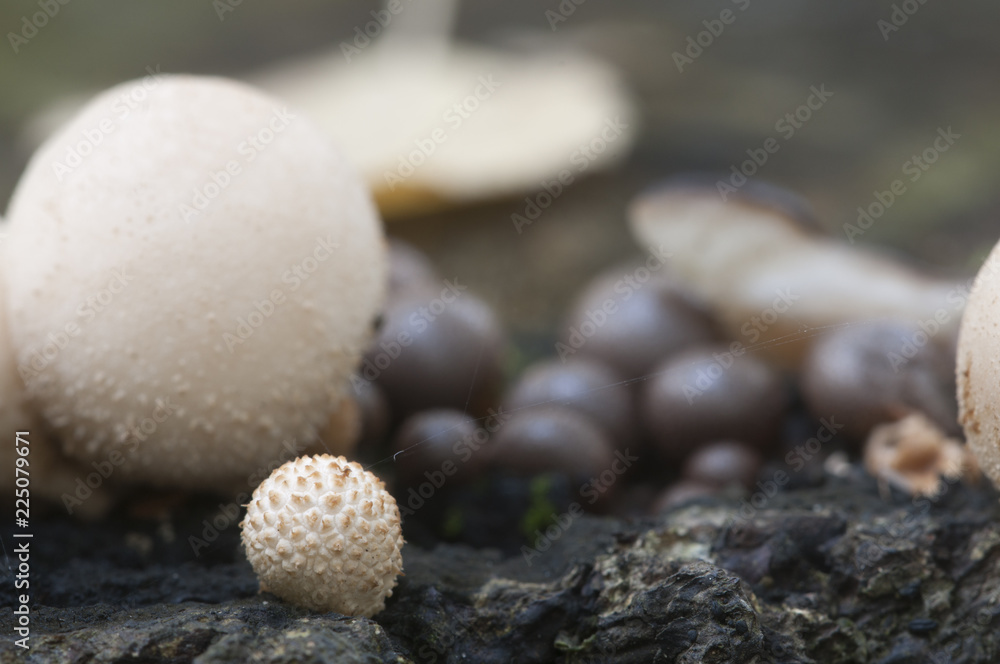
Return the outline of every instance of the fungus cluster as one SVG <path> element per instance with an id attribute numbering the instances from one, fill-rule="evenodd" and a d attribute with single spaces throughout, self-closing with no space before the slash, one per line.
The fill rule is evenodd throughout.
<path id="1" fill-rule="evenodd" d="M 803 400 L 816 416 L 841 415 L 848 423 L 844 437 L 867 441 L 865 466 L 883 482 L 914 493 L 933 494 L 967 464 L 962 446 L 951 438 L 950 329 L 897 367 L 887 363 L 897 342 L 913 330 L 901 321 L 931 318 L 952 284 L 923 278 L 880 257 L 865 255 L 822 236 L 796 197 L 754 184 L 726 203 L 701 183 L 678 180 L 639 198 L 631 212 L 633 230 L 644 245 L 674 249 L 662 272 L 623 290 L 618 271 L 600 275 L 583 289 L 570 309 L 555 358 L 536 359 L 504 393 L 506 337 L 489 305 L 439 276 L 420 251 L 396 241 L 389 272 L 377 215 L 363 183 L 317 128 L 251 88 L 218 79 L 171 76 L 150 90 L 142 111 L 123 118 L 83 160 L 53 168 L 88 128 L 103 125 L 121 88 L 103 94 L 37 152 L 11 201 L 4 308 L 0 308 L 0 411 L 9 427 L 26 428 L 37 415 L 74 461 L 97 464 L 117 453 L 116 479 L 185 489 L 228 489 L 278 459 L 290 440 L 318 452 L 283 464 L 255 490 L 241 525 L 243 546 L 263 589 L 305 608 L 369 617 L 382 610 L 402 571 L 400 511 L 382 481 L 356 463 L 317 450 L 350 451 L 360 438 L 373 445 L 390 438 L 399 486 L 465 484 L 494 473 L 525 485 L 539 475 L 561 474 L 565 486 L 598 486 L 589 504 L 604 510 L 619 498 L 619 474 L 665 490 L 643 508 L 666 509 L 697 496 L 751 488 L 771 450 L 800 436 L 789 425 L 792 379 L 801 381 Z M 961 333 L 959 383 L 963 423 L 987 472 L 1000 484 L 1000 416 L 996 412 L 995 278 L 981 276 Z M 458 200 L 482 195 L 471 180 L 462 184 L 466 154 L 440 149 L 441 162 L 410 185 Z M 357 113 L 355 98 L 342 92 L 316 98 L 328 121 Z M 377 333 L 370 330 L 388 284 L 388 298 Z M 498 426 L 480 426 L 474 416 L 490 411 Z M 747 328 L 757 314 L 769 311 L 775 320 Z M 460 183 L 455 190 L 437 190 L 438 179 Z M 510 412 L 502 417 L 487 407 L 499 402 Z M 483 150 L 500 145 L 490 131 Z M 521 187 L 512 175 L 503 190 Z"/>

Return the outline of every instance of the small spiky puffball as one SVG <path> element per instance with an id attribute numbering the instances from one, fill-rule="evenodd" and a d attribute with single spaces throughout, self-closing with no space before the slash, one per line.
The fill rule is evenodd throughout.
<path id="1" fill-rule="evenodd" d="M 348 462 L 345 458 L 323 454 L 300 457 L 277 468 L 254 492 L 241 525 L 243 544 L 248 558 L 261 583 L 261 590 L 270 592 L 291 603 L 314 610 L 370 617 L 382 610 L 402 570 L 401 550 L 403 543 L 398 506 L 382 481 L 355 462 Z"/>

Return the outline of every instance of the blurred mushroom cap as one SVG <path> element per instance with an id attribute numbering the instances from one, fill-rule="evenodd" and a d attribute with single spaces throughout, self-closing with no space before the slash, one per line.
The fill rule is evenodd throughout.
<path id="1" fill-rule="evenodd" d="M 584 168 L 589 172 L 615 163 L 628 153 L 635 131 L 635 115 L 617 73 L 607 64 L 580 54 L 522 55 L 459 44 L 443 50 L 437 42 L 386 40 L 349 59 L 340 48 L 276 65 L 249 78 L 257 85 L 303 110 L 339 145 L 363 173 L 384 216 L 405 215 L 455 204 L 533 191 L 565 169 L 575 176 Z"/>
<path id="2" fill-rule="evenodd" d="M 817 234 L 811 215 L 797 197 L 774 186 L 751 182 L 736 193 L 721 190 L 703 179 L 685 177 L 669 180 L 637 198 L 628 210 L 632 232 L 640 245 L 663 245 L 672 251 L 670 266 L 705 301 L 733 337 L 758 343 L 761 349 L 788 366 L 797 364 L 813 338 L 810 329 L 847 322 L 889 317 L 919 321 L 933 319 L 940 310 L 952 311 L 955 283 L 928 278 L 884 256 Z M 766 314 L 769 322 L 747 338 L 745 326 Z M 955 315 L 944 327 L 950 331 L 958 323 Z"/>

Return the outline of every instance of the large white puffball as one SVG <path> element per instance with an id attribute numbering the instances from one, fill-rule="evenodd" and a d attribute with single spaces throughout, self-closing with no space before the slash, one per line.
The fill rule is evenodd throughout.
<path id="1" fill-rule="evenodd" d="M 10 333 L 31 399 L 70 455 L 86 462 L 113 460 L 117 477 L 164 486 L 209 489 L 248 484 L 313 442 L 332 414 L 383 298 L 386 264 L 381 225 L 367 191 L 343 157 L 307 119 L 250 87 L 223 79 L 182 76 L 158 76 L 120 85 L 100 95 L 36 152 L 11 201 L 6 251 L 9 270 Z"/>
<path id="2" fill-rule="evenodd" d="M 997 357 L 1000 352 L 1000 336 L 997 331 L 1000 320 L 1000 242 L 982 265 L 977 275 L 962 317 L 958 339 L 956 368 L 959 417 L 967 440 L 978 461 L 979 466 L 996 487 L 1000 487 L 1000 394 L 1000 368 Z"/>

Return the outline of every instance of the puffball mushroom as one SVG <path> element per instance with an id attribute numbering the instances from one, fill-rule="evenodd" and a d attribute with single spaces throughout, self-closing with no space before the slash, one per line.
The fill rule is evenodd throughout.
<path id="1" fill-rule="evenodd" d="M 328 455 L 300 457 L 277 468 L 254 492 L 241 525 L 243 547 L 264 591 L 270 592 L 293 604 L 314 610 L 370 617 L 382 610 L 402 570 L 401 549 L 404 543 L 397 504 L 380 479 L 356 463 Z"/>
<path id="2" fill-rule="evenodd" d="M 798 198 L 773 186 L 752 182 L 724 198 L 712 180 L 679 176 L 638 197 L 629 208 L 631 231 L 641 246 L 664 246 L 672 252 L 668 266 L 688 283 L 693 292 L 706 301 L 732 337 L 743 340 L 745 327 L 769 312 L 778 314 L 773 322 L 753 328 L 759 333 L 754 342 L 764 352 L 787 365 L 797 365 L 814 336 L 808 333 L 812 328 L 878 318 L 897 318 L 916 321 L 933 319 L 939 310 L 952 311 L 955 283 L 927 278 L 887 258 L 818 234 L 814 223 Z M 953 321 L 942 325 L 945 334 L 952 333 Z"/>
<path id="3" fill-rule="evenodd" d="M 112 451 L 125 453 L 114 477 L 190 490 L 242 485 L 254 470 L 281 457 L 284 441 L 308 446 L 327 422 L 340 401 L 382 300 L 386 273 L 384 240 L 373 204 L 358 176 L 318 129 L 278 101 L 244 85 L 219 78 L 171 76 L 149 88 L 141 109 L 121 116 L 115 101 L 134 84 L 126 83 L 101 94 L 35 153 L 11 200 L 6 254 L 9 272 L 10 330 L 33 404 L 70 455 L 85 462 L 99 461 Z M 75 149 L 82 134 L 96 130 L 103 138 L 84 156 Z"/>
<path id="4" fill-rule="evenodd" d="M 1000 387 L 1000 368 L 996 359 L 1000 350 L 1000 338 L 997 334 L 997 326 L 1000 319 L 1000 283 L 997 276 L 1000 271 L 1000 242 L 994 248 L 977 275 L 962 318 L 958 341 L 956 375 L 959 416 L 968 443 L 975 455 L 984 474 L 988 476 L 995 486 L 1000 487 L 1000 410 L 998 406 L 998 391 Z"/>
<path id="5" fill-rule="evenodd" d="M 111 499 L 105 487 L 91 483 L 80 490 L 76 482 L 85 480 L 94 469 L 79 467 L 61 455 L 58 449 L 45 436 L 28 406 L 23 383 L 18 375 L 14 352 L 9 339 L 4 279 L 0 278 L 0 430 L 4 438 L 0 447 L 0 494 L 13 506 L 14 502 L 17 475 L 15 469 L 18 458 L 25 457 L 23 469 L 30 478 L 32 495 L 57 503 L 61 502 L 69 513 L 87 518 L 97 518 L 103 515 L 111 505 Z M 14 436 L 27 442 L 15 444 Z M 5 228 L 0 220 L 0 233 L 5 233 Z M 24 449 L 25 455 L 20 454 L 18 449 Z"/>

